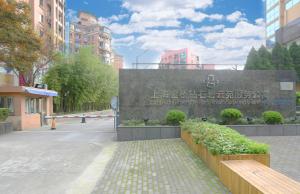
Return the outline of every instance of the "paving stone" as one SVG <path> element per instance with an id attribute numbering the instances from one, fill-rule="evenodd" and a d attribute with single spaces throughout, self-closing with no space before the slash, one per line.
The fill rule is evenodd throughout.
<path id="1" fill-rule="evenodd" d="M 272 168 L 290 177 L 299 182 L 300 182 L 300 136 L 281 136 L 277 137 L 273 136 L 274 137 L 250 137 L 253 139 L 270 145 L 271 163 L 271 168 Z"/>
<path id="2" fill-rule="evenodd" d="M 109 187 L 109 191 L 113 190 L 116 193 L 127 193 L 129 190 L 131 194 L 139 193 L 176 194 L 188 193 L 199 194 L 207 194 L 211 193 L 216 194 L 225 194 L 229 192 L 222 184 L 212 171 L 210 171 L 202 161 L 194 154 L 181 139 L 171 139 L 169 140 L 154 140 L 146 141 L 124 142 L 120 142 L 113 158 L 105 170 L 104 174 L 107 175 L 102 178 L 93 193 L 96 194 L 104 194 L 107 192 L 103 188 Z M 121 190 L 115 187 L 123 186 Z"/>

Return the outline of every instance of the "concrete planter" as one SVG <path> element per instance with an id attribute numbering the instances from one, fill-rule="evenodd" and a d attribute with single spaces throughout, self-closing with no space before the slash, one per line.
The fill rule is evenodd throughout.
<path id="1" fill-rule="evenodd" d="M 234 129 L 240 133 L 247 136 L 300 136 L 300 124 L 286 124 L 282 125 L 229 125 L 230 128 Z"/>
<path id="2" fill-rule="evenodd" d="M 12 123 L 6 122 L 0 122 L 0 135 L 6 134 L 12 132 L 13 131 L 13 127 Z"/>
<path id="3" fill-rule="evenodd" d="M 270 155 L 268 154 L 247 154 L 227 155 L 212 155 L 204 145 L 200 144 L 196 144 L 194 143 L 191 135 L 187 132 L 181 130 L 181 137 L 187 144 L 192 150 L 195 154 L 199 156 L 203 162 L 205 162 L 208 167 L 218 176 L 220 175 L 221 165 L 221 161 L 232 160 L 254 160 L 263 164 L 269 167 L 270 165 Z"/>
<path id="4" fill-rule="evenodd" d="M 117 137 L 118 141 L 131 141 L 144 140 L 163 139 L 180 138 L 180 127 L 178 126 L 151 126 L 131 127 L 124 127 L 120 126 L 118 127 L 117 128 Z"/>

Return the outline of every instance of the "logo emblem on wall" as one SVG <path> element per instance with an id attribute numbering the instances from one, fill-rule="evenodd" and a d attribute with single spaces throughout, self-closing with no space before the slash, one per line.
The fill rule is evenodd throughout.
<path id="1" fill-rule="evenodd" d="M 205 81 L 206 87 L 209 89 L 211 89 L 215 87 L 219 84 L 219 79 L 218 81 L 215 77 L 215 75 L 208 75 L 206 80 Z"/>

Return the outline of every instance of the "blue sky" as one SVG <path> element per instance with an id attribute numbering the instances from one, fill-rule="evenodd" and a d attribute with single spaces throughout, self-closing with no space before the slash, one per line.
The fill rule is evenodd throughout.
<path id="1" fill-rule="evenodd" d="M 78 11 L 86 11 L 98 16 L 100 24 L 108 26 L 113 31 L 113 48 L 120 54 L 124 56 L 126 67 L 131 66 L 131 63 L 135 62 L 136 56 L 145 53 L 139 57 L 139 62 L 159 62 L 161 53 L 167 49 L 173 49 L 188 48 L 192 49 L 194 53 L 200 56 L 202 63 L 231 64 L 244 64 L 248 52 L 253 46 L 257 48 L 265 42 L 264 4 L 264 0 L 93 0 L 75 1 L 67 0 L 67 5 L 68 19 L 75 18 Z"/>

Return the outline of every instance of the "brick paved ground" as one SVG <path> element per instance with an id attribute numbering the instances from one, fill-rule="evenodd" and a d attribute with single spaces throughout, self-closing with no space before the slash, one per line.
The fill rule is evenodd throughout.
<path id="1" fill-rule="evenodd" d="M 197 156 L 193 154 L 183 141 L 179 139 L 175 139 L 171 140 L 155 140 L 149 141 L 127 142 L 119 143 L 118 148 L 112 160 L 104 172 L 104 176 L 100 181 L 93 194 L 122 193 L 157 193 L 166 194 L 170 193 L 191 194 L 218 194 L 229 193 L 225 187 L 221 184 L 219 180 L 205 165 Z"/>
<path id="2" fill-rule="evenodd" d="M 276 170 L 294 179 L 295 180 L 300 182 L 300 136 L 289 137 L 285 137 L 283 136 L 281 137 L 252 137 L 252 139 L 269 144 L 271 147 L 271 167 Z"/>

